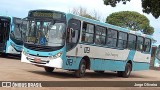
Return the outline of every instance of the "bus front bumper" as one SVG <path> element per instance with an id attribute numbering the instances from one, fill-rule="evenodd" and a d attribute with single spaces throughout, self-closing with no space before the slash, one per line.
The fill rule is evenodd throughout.
<path id="1" fill-rule="evenodd" d="M 63 60 L 59 57 L 55 59 L 50 59 L 46 57 L 40 57 L 28 55 L 25 55 L 22 51 L 21 58 L 21 62 L 29 63 L 40 66 L 45 67 L 61 68 L 62 68 L 63 64 Z"/>

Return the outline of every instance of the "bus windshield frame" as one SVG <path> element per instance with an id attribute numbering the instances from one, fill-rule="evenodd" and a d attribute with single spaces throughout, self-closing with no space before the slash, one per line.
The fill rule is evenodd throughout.
<path id="1" fill-rule="evenodd" d="M 62 20 L 47 19 L 41 18 L 35 18 L 37 19 L 33 18 L 29 18 L 28 21 L 29 22 L 28 29 L 30 29 L 26 31 L 28 31 L 26 37 L 25 43 L 32 44 L 34 44 L 42 46 L 56 47 L 60 46 L 64 46 L 65 42 L 65 36 L 66 26 L 66 22 Z"/>

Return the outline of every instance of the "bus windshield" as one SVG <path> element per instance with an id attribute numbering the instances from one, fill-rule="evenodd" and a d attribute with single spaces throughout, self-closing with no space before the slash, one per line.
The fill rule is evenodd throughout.
<path id="1" fill-rule="evenodd" d="M 22 40 L 21 36 L 23 35 L 21 35 L 20 24 L 15 24 L 14 33 L 15 39 L 20 40 Z"/>
<path id="2" fill-rule="evenodd" d="M 27 23 L 27 21 L 23 21 L 21 25 L 21 35 L 23 42 L 25 39 L 27 28 L 28 21 Z"/>
<path id="3" fill-rule="evenodd" d="M 57 20 L 46 20 L 42 19 L 44 20 L 29 20 L 29 29 L 27 34 L 27 38 L 26 42 L 32 44 L 47 46 L 60 46 L 64 45 L 65 41 L 65 29 L 66 27 L 65 22 Z"/>
<path id="4" fill-rule="evenodd" d="M 160 61 L 160 45 L 157 49 L 157 51 L 156 55 L 157 59 L 159 59 Z"/>
<path id="5" fill-rule="evenodd" d="M 22 21 L 17 23 L 16 21 L 14 24 L 14 29 L 13 34 L 15 39 L 17 40 L 24 41 L 27 28 L 27 21 Z"/>

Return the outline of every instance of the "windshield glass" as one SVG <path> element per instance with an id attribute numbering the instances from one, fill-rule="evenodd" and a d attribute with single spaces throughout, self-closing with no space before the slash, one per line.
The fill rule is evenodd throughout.
<path id="1" fill-rule="evenodd" d="M 157 49 L 156 57 L 160 60 L 160 45 Z"/>
<path id="2" fill-rule="evenodd" d="M 21 40 L 21 33 L 20 28 L 20 24 L 15 24 L 14 27 L 14 32 L 13 32 L 16 39 Z"/>
<path id="3" fill-rule="evenodd" d="M 21 25 L 21 30 L 22 40 L 24 41 L 26 36 L 27 28 L 28 21 L 27 23 L 27 21 L 23 21 Z"/>
<path id="4" fill-rule="evenodd" d="M 22 23 L 24 22 L 20 23 L 15 23 L 14 26 L 14 31 L 13 32 L 15 39 L 23 41 L 25 38 L 25 36 L 27 28 L 27 23 Z"/>
<path id="5" fill-rule="evenodd" d="M 65 23 L 61 21 L 53 20 L 30 20 L 29 23 L 29 29 L 27 35 L 27 42 L 31 44 L 41 45 L 48 46 L 60 46 L 64 45 L 65 33 Z"/>

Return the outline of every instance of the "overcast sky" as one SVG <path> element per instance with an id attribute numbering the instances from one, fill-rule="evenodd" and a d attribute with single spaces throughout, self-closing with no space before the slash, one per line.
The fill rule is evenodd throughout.
<path id="1" fill-rule="evenodd" d="M 155 32 L 153 36 L 157 41 L 158 44 L 160 44 L 160 35 L 159 37 L 160 31 L 159 32 L 160 28 L 159 22 L 160 24 L 160 17 L 159 19 L 155 19 L 150 13 L 149 15 L 142 12 L 141 4 L 141 0 L 131 0 L 131 2 L 127 2 L 127 4 L 126 5 L 122 5 L 122 3 L 118 4 L 117 7 L 106 6 L 103 4 L 103 0 L 1 0 L 0 10 L 0 14 L 5 15 L 13 16 L 18 17 L 26 17 L 29 10 L 38 9 L 42 9 L 57 10 L 59 11 L 70 12 L 68 11 L 75 7 L 82 7 L 87 8 L 88 11 L 91 12 L 94 10 L 96 10 L 99 14 L 100 15 L 105 19 L 108 15 L 114 12 L 123 11 L 136 11 L 140 13 L 145 15 L 150 21 L 151 26 L 154 27 L 155 31 Z"/>

